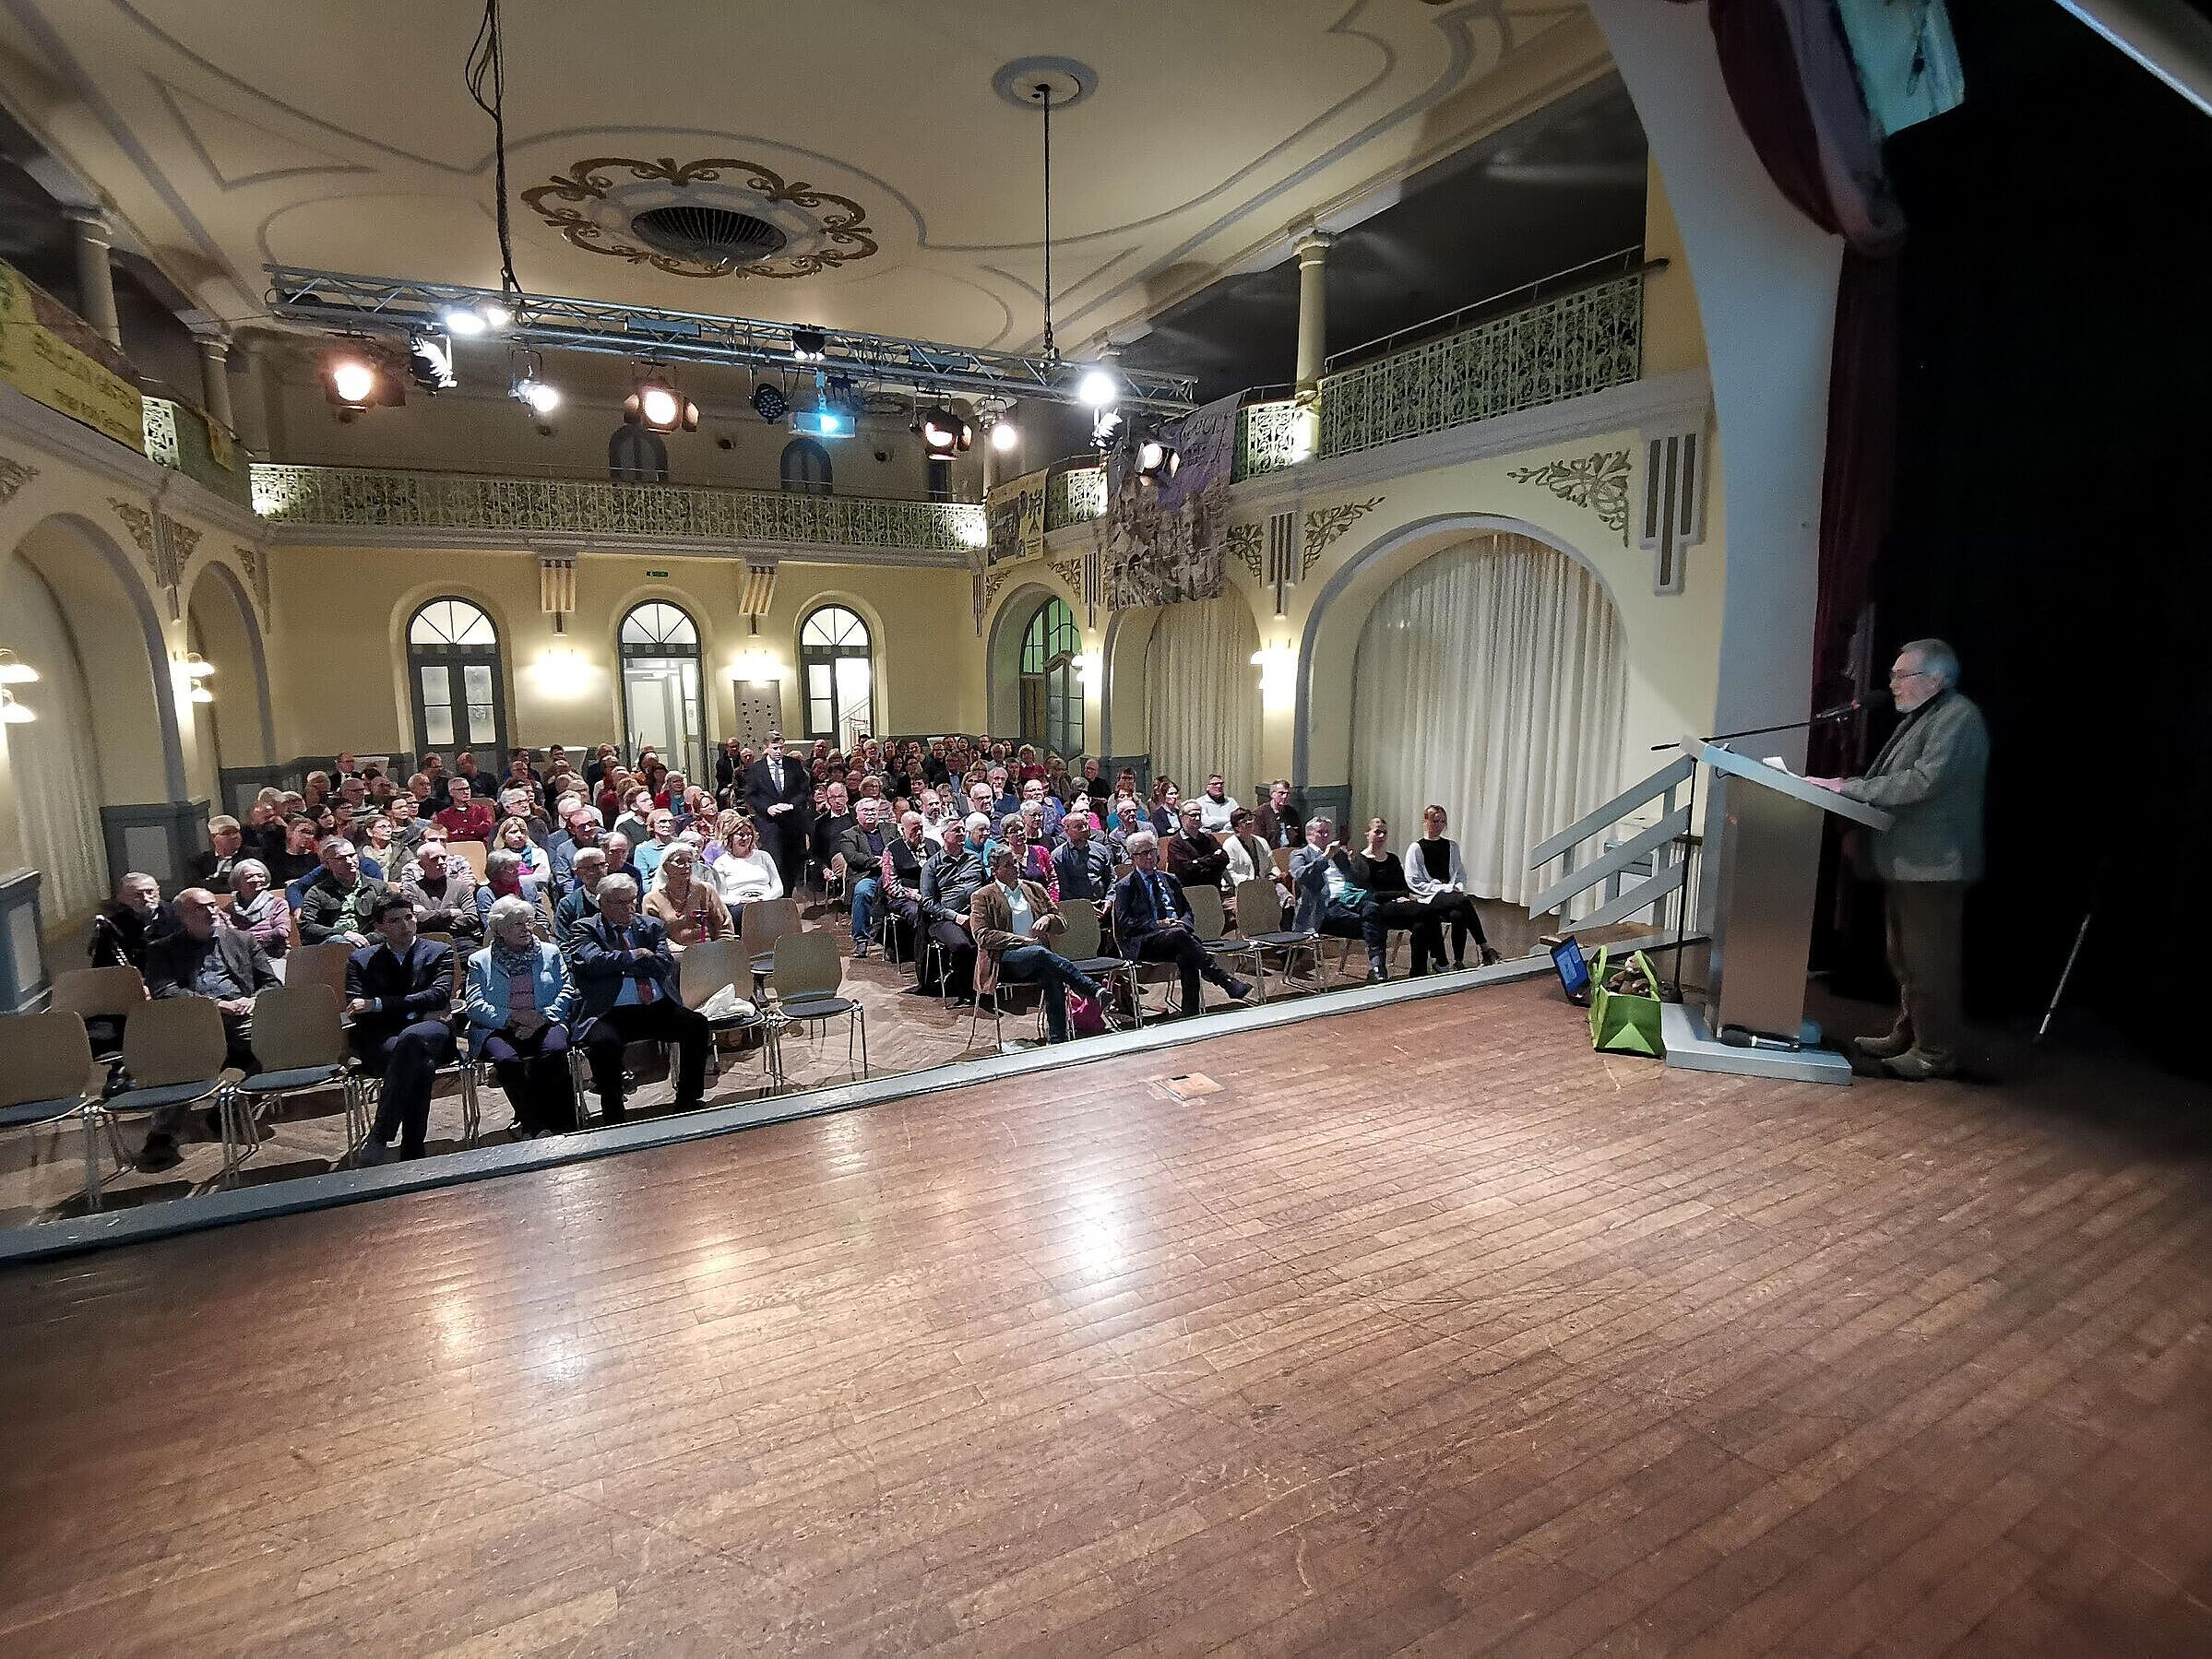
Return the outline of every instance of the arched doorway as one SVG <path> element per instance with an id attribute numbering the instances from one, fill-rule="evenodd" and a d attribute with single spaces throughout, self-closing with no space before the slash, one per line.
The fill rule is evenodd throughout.
<path id="1" fill-rule="evenodd" d="M 701 652 L 696 623 L 683 608 L 662 600 L 649 600 L 636 605 L 624 616 L 619 633 L 624 730 L 633 752 L 648 744 L 696 781 L 704 768 L 706 741 L 701 701 Z"/>
<path id="2" fill-rule="evenodd" d="M 872 637 L 863 619 L 845 606 L 832 604 L 821 606 L 807 615 L 800 629 L 801 670 L 804 691 L 806 737 L 827 739 L 835 747 L 850 751 L 856 738 L 874 732 Z"/>
<path id="3" fill-rule="evenodd" d="M 788 492 L 829 496 L 833 492 L 833 468 L 829 452 L 815 440 L 802 437 L 791 440 L 781 452 L 779 466 L 779 488 Z"/>
<path id="4" fill-rule="evenodd" d="M 410 619 L 408 633 L 409 678 L 417 752 L 477 751 L 484 770 L 495 777 L 504 772 L 507 747 L 507 720 L 503 693 L 505 681 L 497 631 L 490 616 L 480 606 L 460 598 L 443 597 L 427 601 Z"/>
<path id="5" fill-rule="evenodd" d="M 1056 597 L 1039 607 L 1024 632 L 1020 659 L 1020 736 L 1023 742 L 1073 760 L 1085 751 L 1084 690 L 1076 662 L 1081 649 L 1081 636 L 1070 608 Z"/>
<path id="6" fill-rule="evenodd" d="M 1261 708 L 1256 670 L 1250 660 L 1259 648 L 1256 627 L 1248 605 L 1233 591 L 1213 600 L 1169 605 L 1157 613 L 1145 664 L 1148 747 L 1155 777 L 1164 773 L 1187 793 L 1198 792 L 1211 772 L 1222 773 L 1231 795 L 1248 801 L 1255 790 Z"/>
<path id="7" fill-rule="evenodd" d="M 1393 845 L 1401 851 L 1420 834 L 1420 811 L 1432 800 L 1446 809 L 1476 895 L 1518 902 L 1529 892 L 1527 849 L 1609 798 L 1618 788 L 1626 687 L 1626 639 L 1617 611 L 1600 582 L 1582 563 L 1528 536 L 1490 532 L 1445 548 L 1403 573 L 1378 597 L 1360 635 L 1352 683 L 1351 787 L 1355 818 L 1348 841 L 1377 812 L 1389 820 Z"/>
<path id="8" fill-rule="evenodd" d="M 214 700 L 190 705 L 197 728 L 198 746 L 209 776 L 208 792 L 217 811 L 236 812 L 241 802 L 224 793 L 220 775 L 226 769 L 261 767 L 270 759 L 271 710 L 264 649 L 257 619 L 244 587 L 230 566 L 213 561 L 204 563 L 194 580 L 186 608 L 188 648 L 198 651 L 218 671 L 204 683 Z"/>

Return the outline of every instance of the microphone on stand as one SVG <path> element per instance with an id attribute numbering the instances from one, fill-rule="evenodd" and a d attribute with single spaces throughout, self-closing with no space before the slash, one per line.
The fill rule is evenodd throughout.
<path id="1" fill-rule="evenodd" d="M 1811 719 L 1814 724 L 1844 718 L 1889 701 L 1889 695 L 1886 692 L 1873 691 L 1816 713 Z"/>

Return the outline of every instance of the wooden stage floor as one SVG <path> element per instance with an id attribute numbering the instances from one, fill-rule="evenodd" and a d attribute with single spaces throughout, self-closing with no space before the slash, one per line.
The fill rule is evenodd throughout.
<path id="1" fill-rule="evenodd" d="M 2061 1056 L 1984 1084 L 1768 1084 L 1591 1055 L 1578 1016 L 1532 982 L 1204 1042 L 656 1151 L 83 1257 L 2 1274 L 0 1653 L 491 1653 L 1240 1651 L 1246 1653 L 2201 1654 L 2212 1651 L 2212 1188 L 2182 1084 Z"/>

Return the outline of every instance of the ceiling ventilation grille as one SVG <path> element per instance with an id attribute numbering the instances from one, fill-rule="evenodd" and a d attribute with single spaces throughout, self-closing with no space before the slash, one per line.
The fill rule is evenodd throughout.
<path id="1" fill-rule="evenodd" d="M 708 206 L 678 204 L 651 208 L 635 215 L 630 228 L 644 242 L 661 253 L 707 264 L 737 267 L 754 264 L 780 253 L 789 242 L 784 232 L 768 222 L 747 213 Z"/>

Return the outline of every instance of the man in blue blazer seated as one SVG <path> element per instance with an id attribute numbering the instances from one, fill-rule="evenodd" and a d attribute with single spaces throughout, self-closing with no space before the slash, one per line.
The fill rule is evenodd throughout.
<path id="1" fill-rule="evenodd" d="M 354 952 L 348 959 L 346 1012 L 352 1021 L 349 1040 L 366 1069 L 383 1080 L 378 1111 L 360 1160 L 366 1165 L 386 1161 L 395 1133 L 400 1134 L 400 1155 L 410 1159 L 423 1156 L 429 1105 L 436 1070 L 455 1060 L 458 1051 L 449 1021 L 454 991 L 454 955 L 449 944 L 418 938 L 413 903 L 389 889 L 369 907 L 368 918 L 379 941 Z"/>
<path id="2" fill-rule="evenodd" d="M 626 1117 L 623 1097 L 623 1051 L 629 1041 L 675 1041 L 680 1052 L 675 1108 L 689 1109 L 701 1105 L 711 1030 L 704 1017 L 684 1005 L 679 994 L 677 970 L 663 924 L 638 913 L 636 883 L 628 877 L 609 875 L 598 883 L 598 913 L 580 919 L 570 932 L 571 966 L 581 990 L 581 1016 L 577 1032 L 586 1045 L 604 1118 L 613 1123 Z"/>
<path id="3" fill-rule="evenodd" d="M 1160 868 L 1159 844 L 1155 832 L 1141 829 L 1128 836 L 1127 848 L 1133 867 L 1113 890 L 1114 935 L 1120 954 L 1134 960 L 1173 961 L 1180 972 L 1183 986 L 1181 1013 L 1197 1013 L 1202 1006 L 1201 978 L 1220 986 L 1233 1001 L 1242 1001 L 1252 992 L 1250 984 L 1228 975 L 1195 933 L 1190 908 L 1180 883 Z"/>

